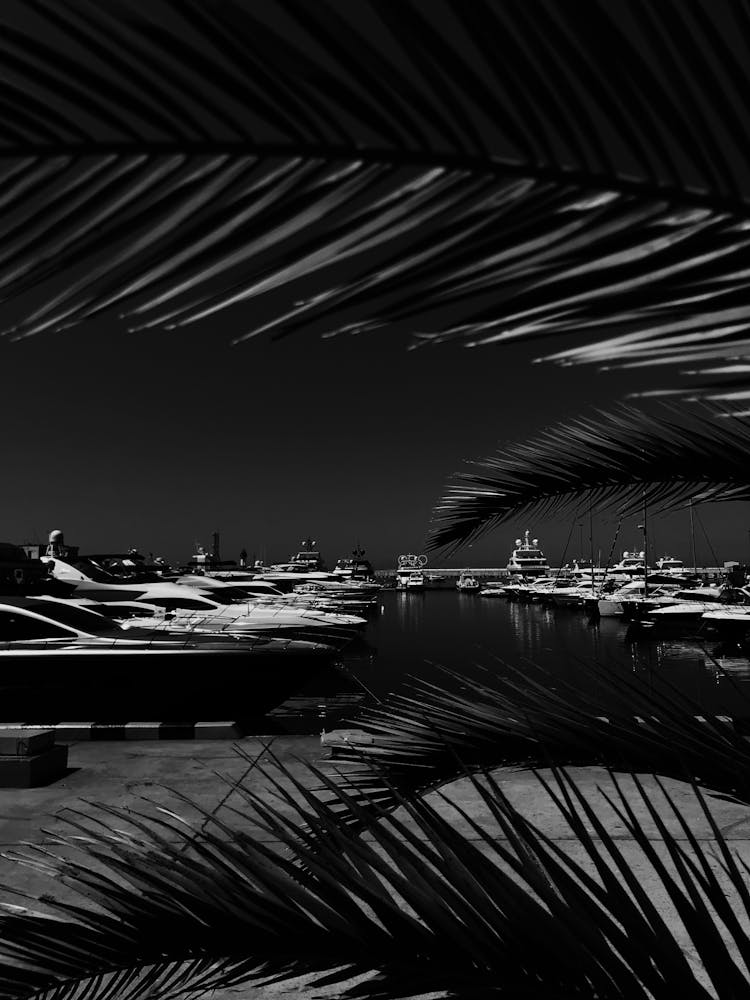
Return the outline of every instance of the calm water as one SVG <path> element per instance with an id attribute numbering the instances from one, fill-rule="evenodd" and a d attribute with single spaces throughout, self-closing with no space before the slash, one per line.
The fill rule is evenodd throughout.
<path id="1" fill-rule="evenodd" d="M 485 599 L 445 589 L 420 593 L 388 591 L 381 593 L 382 614 L 370 623 L 364 636 L 369 647 L 346 660 L 351 674 L 379 700 L 392 691 L 402 690 L 410 675 L 438 681 L 438 673 L 432 664 L 439 663 L 465 674 L 479 675 L 475 663 L 502 672 L 502 661 L 521 667 L 529 660 L 601 697 L 602 710 L 609 706 L 601 692 L 592 692 L 592 679 L 581 670 L 580 661 L 601 663 L 612 670 L 628 670 L 646 678 L 661 675 L 700 706 L 706 714 L 750 715 L 750 662 L 733 650 L 730 655 L 714 641 L 700 641 L 686 637 L 634 641 L 625 623 L 613 617 L 591 621 L 580 611 L 549 609 L 537 604 L 522 604 L 499 599 Z M 320 718 L 325 717 L 328 728 L 348 713 L 337 706 L 335 695 L 354 704 L 362 695 L 355 682 L 339 685 L 329 677 L 327 691 L 318 681 Z M 310 717 L 310 731 L 316 731 L 317 719 Z M 722 670 L 710 658 L 718 654 Z M 315 698 L 315 684 L 306 689 Z"/>

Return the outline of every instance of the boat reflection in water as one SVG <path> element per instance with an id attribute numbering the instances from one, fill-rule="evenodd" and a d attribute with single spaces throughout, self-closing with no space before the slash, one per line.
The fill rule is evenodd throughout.
<path id="1" fill-rule="evenodd" d="M 379 652 L 366 680 L 379 699 L 393 691 L 404 691 L 407 679 L 417 676 L 449 690 L 458 683 L 440 672 L 436 664 L 486 682 L 493 673 L 503 673 L 505 663 L 527 672 L 529 661 L 542 667 L 549 675 L 552 688 L 556 677 L 602 700 L 602 710 L 608 708 L 606 685 L 596 679 L 584 665 L 598 663 L 608 672 L 636 673 L 645 681 L 662 677 L 709 714 L 736 714 L 739 702 L 750 693 L 750 660 L 744 672 L 740 657 L 727 655 L 728 668 L 723 675 L 711 657 L 721 662 L 716 641 L 702 645 L 688 637 L 634 637 L 621 618 L 591 620 L 584 614 L 558 613 L 552 608 L 536 603 L 525 604 L 502 600 L 480 601 L 450 589 L 430 591 L 418 599 L 405 593 L 383 593 L 384 614 L 373 625 L 373 641 Z"/>
<path id="2" fill-rule="evenodd" d="M 553 689 L 564 681 L 596 699 L 604 714 L 613 707 L 604 672 L 594 677 L 589 665 L 599 663 L 606 673 L 636 674 L 646 681 L 662 677 L 696 704 L 702 714 L 750 715 L 750 662 L 744 648 L 710 639 L 636 633 L 619 617 L 590 620 L 583 612 L 577 614 L 538 603 L 518 603 L 500 599 L 483 601 L 450 587 L 416 594 L 405 591 L 383 591 L 379 597 L 384 612 L 378 617 L 369 617 L 362 628 L 354 630 L 344 648 L 337 644 L 334 657 L 320 654 L 320 664 L 299 660 L 303 675 L 283 704 L 276 704 L 266 719 L 279 728 L 265 728 L 257 732 L 287 731 L 317 733 L 353 721 L 360 705 L 385 699 L 390 692 L 404 692 L 412 678 L 420 678 L 450 691 L 462 689 L 461 681 L 440 671 L 439 666 L 486 683 L 510 666 L 527 673 L 535 663 L 547 673 L 546 683 Z M 213 671 L 199 669 L 195 655 L 196 670 L 180 665 L 181 679 L 190 680 L 197 708 L 210 704 L 217 710 L 238 706 L 237 691 L 248 708 L 261 691 L 251 678 L 247 660 L 240 679 L 221 677 L 221 685 Z M 120 686 L 133 701 L 128 708 L 150 710 L 160 695 L 143 688 L 125 691 L 130 673 Z M 164 671 L 163 709 L 179 685 Z M 71 698 L 75 696 L 68 677 L 60 675 L 59 695 L 67 684 Z M 270 663 L 268 683 L 276 683 L 279 668 Z M 185 636 L 184 643 L 212 641 Z M 102 678 L 106 676 L 111 660 L 102 663 Z M 230 667 L 233 660 L 222 658 L 221 663 Z M 330 665 L 343 659 L 343 668 Z M 278 691 L 279 700 L 288 692 Z M 131 640 L 139 634 L 130 630 Z M 279 662 L 292 663 L 284 656 Z"/>
<path id="3" fill-rule="evenodd" d="M 415 631 L 422 627 L 424 616 L 425 600 L 427 596 L 424 590 L 418 591 L 409 591 L 401 590 L 394 593 L 396 616 L 399 623 L 405 631 Z M 384 603 L 384 611 L 389 610 L 387 604 Z"/>

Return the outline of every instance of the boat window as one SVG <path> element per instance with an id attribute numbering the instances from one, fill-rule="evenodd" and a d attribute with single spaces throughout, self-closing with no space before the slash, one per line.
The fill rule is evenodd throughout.
<path id="1" fill-rule="evenodd" d="M 6 642 L 39 639 L 47 639 L 64 638 L 73 639 L 74 635 L 67 629 L 62 628 L 52 623 L 17 613 L 0 612 L 0 641 Z"/>
<path id="2" fill-rule="evenodd" d="M 238 590 L 237 591 L 226 589 L 212 590 L 208 599 L 213 602 L 219 605 L 229 605 L 237 603 L 237 601 L 247 601 L 247 595 Z M 205 608 L 205 604 L 194 605 L 192 607 L 201 607 Z"/>
<path id="3" fill-rule="evenodd" d="M 90 634 L 97 635 L 119 630 L 119 626 L 109 619 L 76 606 L 41 600 L 34 603 L 33 610 L 59 623 Z"/>
<path id="4" fill-rule="evenodd" d="M 212 588 L 208 594 L 210 599 L 222 604 L 226 604 L 247 599 L 247 590 L 245 587 L 233 586 L 218 588 Z M 261 589 L 261 592 L 266 592 Z"/>
<path id="5" fill-rule="evenodd" d="M 131 617 L 147 617 L 154 616 L 154 610 L 146 605 L 128 604 L 120 605 L 116 603 L 97 605 L 94 609 L 111 619 L 125 619 Z"/>
<path id="6" fill-rule="evenodd" d="M 209 601 L 204 601 L 188 598 L 175 597 L 165 598 L 158 597 L 146 599 L 148 603 L 165 609 L 165 610 L 186 609 L 190 610 L 195 609 L 205 611 L 213 606 Z"/>

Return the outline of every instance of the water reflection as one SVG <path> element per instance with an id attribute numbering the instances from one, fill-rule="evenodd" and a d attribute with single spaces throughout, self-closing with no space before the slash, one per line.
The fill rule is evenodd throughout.
<path id="1" fill-rule="evenodd" d="M 396 613 L 398 622 L 402 629 L 412 630 L 422 625 L 424 614 L 424 602 L 426 595 L 424 591 L 395 591 L 396 603 Z M 387 610 L 384 605 L 383 614 Z"/>
<path id="2" fill-rule="evenodd" d="M 589 619 L 583 612 L 559 611 L 540 605 L 491 600 L 450 590 L 416 593 L 390 591 L 382 594 L 383 614 L 368 623 L 361 657 L 348 660 L 347 669 L 379 700 L 392 691 L 403 691 L 410 678 L 419 677 L 447 688 L 452 684 L 434 666 L 440 663 L 461 674 L 479 676 L 479 670 L 504 671 L 506 663 L 527 671 L 529 660 L 600 701 L 606 715 L 608 693 L 582 664 L 598 663 L 612 671 L 623 670 L 634 673 L 647 683 L 661 677 L 695 702 L 704 714 L 750 715 L 750 662 L 744 649 L 681 636 L 649 639 L 629 633 L 626 623 L 617 618 Z"/>
<path id="3" fill-rule="evenodd" d="M 541 609 L 533 608 L 529 605 L 516 602 L 510 602 L 506 605 L 508 617 L 512 627 L 513 634 L 530 656 L 541 645 L 542 637 L 543 622 L 538 612 Z"/>

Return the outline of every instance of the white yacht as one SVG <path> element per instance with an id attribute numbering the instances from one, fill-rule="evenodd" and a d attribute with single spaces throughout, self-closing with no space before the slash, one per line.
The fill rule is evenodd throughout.
<path id="1" fill-rule="evenodd" d="M 424 573 L 420 570 L 416 570 L 411 572 L 406 580 L 405 587 L 406 591 L 420 591 L 425 589 L 427 580 Z"/>
<path id="2" fill-rule="evenodd" d="M 641 626 L 659 629 L 698 627 L 704 625 L 703 615 L 709 612 L 722 609 L 726 604 L 737 604 L 741 601 L 726 587 L 702 587 L 684 591 L 678 591 L 679 601 L 664 607 L 657 607 L 649 611 L 640 621 Z"/>
<path id="3" fill-rule="evenodd" d="M 750 629 L 750 589 L 743 588 L 741 597 L 738 602 L 719 608 L 707 610 L 701 616 L 706 630 L 718 633 L 722 639 L 737 642 L 745 641 Z"/>
<path id="4" fill-rule="evenodd" d="M 649 593 L 656 595 L 656 585 L 647 586 L 646 579 L 642 578 L 633 580 L 613 592 L 599 597 L 597 601 L 597 608 L 600 616 L 623 616 L 626 604 L 641 600 Z M 666 594 L 669 589 L 666 585 L 660 589 L 661 594 Z M 679 585 L 674 585 L 674 590 L 679 590 Z"/>
<path id="5" fill-rule="evenodd" d="M 645 556 L 645 552 L 632 552 L 624 551 L 621 561 L 612 567 L 611 572 L 617 574 L 640 575 L 644 575 L 646 571 Z"/>
<path id="6" fill-rule="evenodd" d="M 469 593 L 478 593 L 480 590 L 480 584 L 477 578 L 467 570 L 463 570 L 459 576 L 456 586 L 459 591 Z"/>
<path id="7" fill-rule="evenodd" d="M 582 607 L 587 599 L 592 600 L 596 599 L 603 585 L 607 578 L 605 570 L 586 568 L 581 569 L 576 566 L 572 574 L 573 580 L 566 584 L 557 586 L 548 594 L 548 600 L 553 606 L 561 608 Z"/>
<path id="8" fill-rule="evenodd" d="M 320 552 L 314 547 L 317 543 L 309 537 L 301 543 L 302 549 L 290 557 L 290 562 L 271 565 L 271 572 L 326 573 L 326 568 Z"/>
<path id="9" fill-rule="evenodd" d="M 507 585 L 501 581 L 485 581 L 479 592 L 479 596 L 483 597 L 498 598 L 507 598 Z"/>
<path id="10" fill-rule="evenodd" d="M 364 558 L 365 554 L 365 550 L 359 546 L 352 551 L 352 556 L 337 560 L 333 573 L 334 576 L 346 580 L 364 580 L 368 581 L 374 579 L 374 570 L 370 561 Z"/>
<path id="11" fill-rule="evenodd" d="M 572 577 L 558 575 L 554 577 L 544 578 L 537 578 L 529 584 L 529 588 L 528 599 L 533 602 L 537 602 L 548 603 L 555 592 L 566 590 L 575 583 Z"/>
<path id="12" fill-rule="evenodd" d="M 195 584 L 144 581 L 137 583 L 111 583 L 108 575 L 78 563 L 74 566 L 58 558 L 46 561 L 56 579 L 68 585 L 74 596 L 108 604 L 123 602 L 143 604 L 149 617 L 157 613 L 174 615 L 182 630 L 189 617 L 220 619 L 225 626 L 228 622 L 238 623 L 246 630 L 288 629 L 336 628 L 363 628 L 367 619 L 354 615 L 334 613 L 321 610 L 289 607 L 271 603 L 277 598 L 245 593 L 240 588 L 213 580 L 205 587 L 205 577 L 195 577 Z"/>
<path id="13" fill-rule="evenodd" d="M 656 561 L 656 567 L 660 572 L 667 573 L 682 574 L 684 571 L 684 563 L 682 560 L 666 555 L 665 555 Z"/>
<path id="14" fill-rule="evenodd" d="M 397 563 L 396 574 L 396 590 L 418 589 L 418 577 L 421 577 L 422 583 L 421 585 L 423 589 L 426 583 L 426 579 L 422 571 L 427 562 L 427 556 L 420 554 L 410 553 L 399 555 Z M 416 574 L 410 587 L 408 585 L 413 573 Z"/>
<path id="15" fill-rule="evenodd" d="M 542 576 L 549 573 L 549 566 L 544 554 L 539 547 L 538 539 L 529 540 L 530 530 L 525 530 L 524 539 L 516 539 L 514 548 L 508 561 L 507 568 L 510 574 L 528 576 Z"/>

